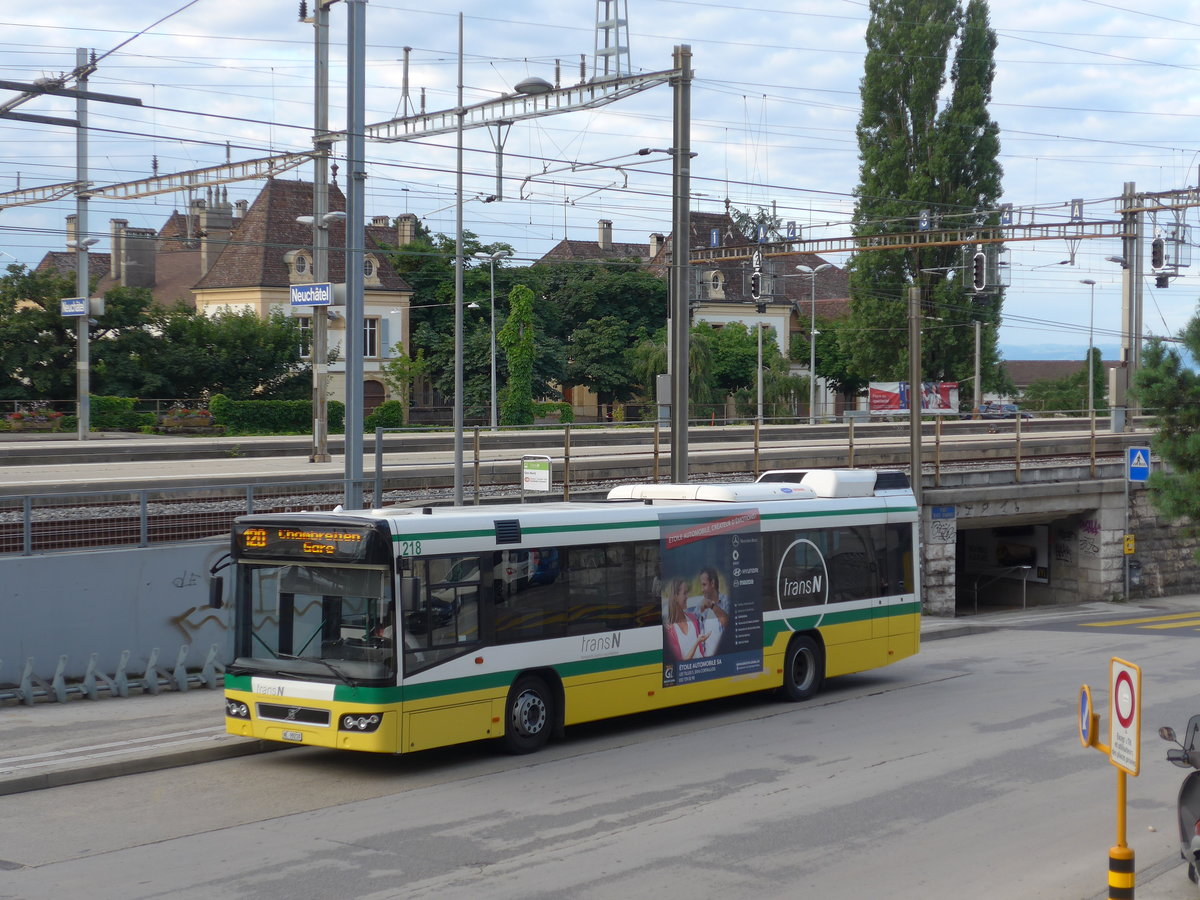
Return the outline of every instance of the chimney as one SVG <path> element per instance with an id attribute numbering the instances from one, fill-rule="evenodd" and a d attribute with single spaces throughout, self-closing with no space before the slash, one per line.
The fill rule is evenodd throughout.
<path id="1" fill-rule="evenodd" d="M 115 282 L 123 284 L 124 270 L 123 262 L 125 253 L 125 234 L 128 224 L 128 219 L 110 219 L 111 250 L 110 255 L 110 275 Z"/>
<path id="2" fill-rule="evenodd" d="M 157 232 L 151 228 L 124 228 L 122 236 L 121 271 L 120 282 L 123 286 L 152 288 L 156 280 L 156 266 Z"/>
<path id="3" fill-rule="evenodd" d="M 602 251 L 612 251 L 612 221 L 603 219 L 598 221 L 598 246 Z"/>
<path id="4" fill-rule="evenodd" d="M 397 245 L 402 246 L 412 243 L 416 238 L 416 233 L 417 215 L 410 213 L 406 213 L 397 217 L 396 221 L 397 235 Z"/>
<path id="5" fill-rule="evenodd" d="M 75 250 L 70 244 L 77 239 L 77 218 L 76 214 L 70 214 L 66 216 L 66 240 L 68 249 Z"/>
<path id="6" fill-rule="evenodd" d="M 226 201 L 222 202 L 218 196 L 216 202 L 208 202 L 199 210 L 198 225 L 201 254 L 200 265 L 202 274 L 208 272 L 227 243 L 233 229 L 233 207 Z"/>
<path id="7" fill-rule="evenodd" d="M 237 200 L 234 206 L 233 217 L 235 221 L 244 218 L 248 209 L 249 202 L 246 199 Z"/>
<path id="8" fill-rule="evenodd" d="M 649 256 L 651 260 L 655 259 L 662 250 L 665 242 L 664 234 L 659 233 L 651 233 L 649 236 Z"/>
<path id="9" fill-rule="evenodd" d="M 381 216 L 377 215 L 372 217 L 371 222 L 371 227 L 388 227 L 390 224 L 390 220 L 388 216 Z"/>

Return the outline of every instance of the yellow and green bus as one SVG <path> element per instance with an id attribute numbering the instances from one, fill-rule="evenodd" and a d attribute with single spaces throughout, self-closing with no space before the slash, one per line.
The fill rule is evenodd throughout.
<path id="1" fill-rule="evenodd" d="M 410 508 L 243 516 L 234 523 L 230 590 L 214 577 L 213 605 L 232 595 L 235 649 L 225 677 L 227 731 L 236 735 L 302 745 L 397 754 L 494 738 L 515 753 L 534 751 L 574 724 L 749 692 L 774 690 L 794 702 L 813 698 L 826 678 L 885 666 L 919 651 L 918 513 L 910 489 L 890 487 L 868 470 L 813 470 L 790 482 L 619 485 L 602 501 Z"/>

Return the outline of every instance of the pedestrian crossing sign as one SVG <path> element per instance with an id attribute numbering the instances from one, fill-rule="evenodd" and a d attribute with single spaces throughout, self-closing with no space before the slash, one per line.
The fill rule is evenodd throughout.
<path id="1" fill-rule="evenodd" d="M 1129 447 L 1127 451 L 1127 466 L 1128 480 L 1134 482 L 1147 482 L 1150 472 L 1150 449 L 1145 447 Z"/>

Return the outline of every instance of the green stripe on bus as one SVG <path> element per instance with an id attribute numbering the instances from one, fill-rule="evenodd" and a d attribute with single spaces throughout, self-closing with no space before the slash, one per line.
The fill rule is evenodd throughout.
<path id="1" fill-rule="evenodd" d="M 648 528 L 655 529 L 664 526 L 663 520 L 653 519 L 606 523 L 530 526 L 523 526 L 522 535 L 538 535 L 598 532 Z M 778 521 L 828 518 L 847 515 L 875 515 L 900 512 L 916 512 L 916 506 L 891 508 L 885 507 L 851 510 L 805 510 L 777 513 L 764 513 L 759 515 L 762 520 Z M 441 540 L 494 536 L 494 529 L 473 529 L 393 534 L 392 541 Z M 689 523 L 690 519 L 683 517 L 669 520 L 665 523 L 672 526 Z M 695 522 L 711 522 L 712 514 L 696 517 Z"/>

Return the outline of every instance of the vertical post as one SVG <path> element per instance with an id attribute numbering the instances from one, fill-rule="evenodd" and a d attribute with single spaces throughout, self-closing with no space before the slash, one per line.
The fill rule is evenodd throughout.
<path id="1" fill-rule="evenodd" d="M 757 367 L 756 390 L 757 408 L 755 427 L 756 449 L 757 453 L 757 439 L 759 430 L 763 423 L 763 324 L 761 320 L 756 323 L 757 349 Z"/>
<path id="2" fill-rule="evenodd" d="M 474 504 L 478 506 L 481 502 L 481 446 L 480 431 L 477 426 L 473 430 L 474 495 Z"/>
<path id="3" fill-rule="evenodd" d="M 809 401 L 809 425 L 816 425 L 816 374 L 815 370 L 816 348 L 816 340 L 815 289 L 817 272 L 815 267 L 810 276 L 811 291 L 810 296 L 810 357 L 809 378 L 810 382 Z"/>
<path id="4" fill-rule="evenodd" d="M 374 453 L 374 485 L 373 508 L 378 509 L 383 507 L 383 479 L 384 459 L 383 442 L 384 428 L 377 426 L 375 430 Z"/>
<path id="5" fill-rule="evenodd" d="M 1112 900 L 1119 898 L 1130 900 L 1134 897 L 1135 881 L 1135 864 L 1134 851 L 1127 846 L 1126 832 L 1127 773 L 1122 769 L 1117 769 L 1117 843 L 1109 850 L 1108 897 Z"/>
<path id="6" fill-rule="evenodd" d="M 347 157 L 348 181 L 345 262 L 346 286 L 346 343 L 345 476 L 345 508 L 357 509 L 362 507 L 363 427 L 363 371 L 364 293 L 363 266 L 365 231 L 364 193 L 365 171 L 364 131 L 365 99 L 365 0 L 347 0 L 348 25 L 347 132 Z"/>
<path id="7" fill-rule="evenodd" d="M 571 440 L 571 425 L 568 423 L 564 425 L 564 451 L 563 474 L 563 500 L 567 502 L 570 498 L 570 462 Z"/>
<path id="8" fill-rule="evenodd" d="M 89 195 L 87 99 L 79 95 L 76 102 L 76 236 L 76 289 L 78 297 L 89 298 L 89 246 L 86 242 L 88 231 L 88 207 Z M 77 358 L 76 363 L 77 385 L 77 436 L 79 440 L 87 440 L 90 433 L 90 311 L 76 317 Z M 76 85 L 81 94 L 86 94 L 89 72 L 89 54 L 86 48 L 76 48 Z"/>
<path id="9" fill-rule="evenodd" d="M 672 165 L 672 248 L 671 271 L 670 371 L 672 382 L 671 429 L 671 465 L 672 481 L 684 484 L 688 479 L 689 363 L 689 338 L 690 312 L 688 298 L 690 259 L 690 122 L 691 49 L 688 44 L 674 47 L 673 66 L 675 73 L 670 80 L 674 91 Z"/>
<path id="10" fill-rule="evenodd" d="M 909 321 L 909 411 L 910 437 L 910 479 L 916 505 L 920 512 L 922 505 L 922 466 L 921 403 L 921 349 L 920 316 L 921 288 L 913 284 L 909 289 L 908 313 Z"/>
<path id="11" fill-rule="evenodd" d="M 453 487 L 453 505 L 463 506 L 464 485 L 463 458 L 464 397 L 463 350 L 463 280 L 464 276 L 463 239 L 463 69 L 464 34 L 463 15 L 460 11 L 458 19 L 458 70 L 456 126 L 457 153 L 456 174 L 455 306 L 454 327 L 454 399 L 452 416 L 454 460 Z"/>
<path id="12" fill-rule="evenodd" d="M 973 400 L 974 406 L 971 419 L 978 418 L 983 403 L 981 379 L 981 330 L 982 322 L 977 320 L 974 324 L 974 361 Z"/>
<path id="13" fill-rule="evenodd" d="M 1127 461 L 1124 476 L 1124 523 L 1122 537 L 1123 583 L 1123 599 L 1127 603 L 1130 595 L 1129 586 L 1130 579 L 1129 570 L 1129 554 L 1124 553 L 1124 546 L 1125 536 L 1129 534 L 1130 522 L 1130 481 Z"/>
<path id="14" fill-rule="evenodd" d="M 314 12 L 314 151 L 313 208 L 313 279 L 318 283 L 328 282 L 329 233 L 325 216 L 329 212 L 328 189 L 328 160 L 330 143 L 328 139 L 329 75 L 329 11 L 324 1 L 317 0 Z M 313 429 L 310 463 L 327 462 L 331 459 L 328 449 L 328 316 L 324 307 L 311 307 L 311 353 L 313 373 L 312 398 Z"/>
<path id="15" fill-rule="evenodd" d="M 1089 279 L 1091 281 L 1090 290 L 1089 315 L 1088 359 L 1087 374 L 1088 381 L 1087 398 L 1089 414 L 1094 418 L 1095 407 L 1094 398 L 1094 303 L 1095 280 Z"/>
<path id="16" fill-rule="evenodd" d="M 490 329 L 490 427 L 493 432 L 497 430 L 498 424 L 497 395 L 496 325 L 495 269 L 495 255 L 489 259 L 490 271 L 490 292 L 491 306 Z"/>

